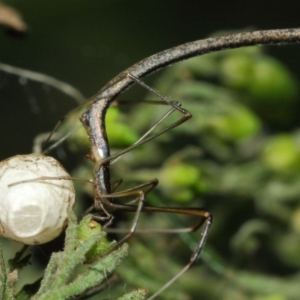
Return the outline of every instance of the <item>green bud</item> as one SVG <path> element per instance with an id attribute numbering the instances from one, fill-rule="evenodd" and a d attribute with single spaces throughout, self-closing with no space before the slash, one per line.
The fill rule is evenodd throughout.
<path id="1" fill-rule="evenodd" d="M 117 107 L 113 106 L 109 108 L 106 115 L 106 122 L 117 122 L 117 121 L 120 116 L 120 111 Z"/>
<path id="2" fill-rule="evenodd" d="M 245 107 L 239 106 L 235 106 L 230 110 L 224 114 L 216 115 L 209 120 L 208 124 L 208 128 L 212 129 L 213 132 L 222 139 L 229 141 L 237 141 L 242 139 L 251 137 L 258 133 L 261 128 L 261 124 L 259 119 L 249 110 Z"/>
<path id="3" fill-rule="evenodd" d="M 263 55 L 255 56 L 242 52 L 236 53 L 232 51 L 230 55 L 221 62 L 221 80 L 227 85 L 233 88 L 236 88 L 244 90 L 252 96 L 272 103 L 284 100 L 285 101 L 289 101 L 294 100 L 297 94 L 297 87 L 294 79 L 287 69 L 277 60 Z"/>
<path id="4" fill-rule="evenodd" d="M 226 57 L 222 62 L 220 66 L 221 78 L 226 85 L 231 87 L 241 89 L 245 89 L 248 85 L 252 79 L 253 67 L 253 61 L 252 57 L 243 52 L 241 53 L 234 53 Z"/>
<path id="5" fill-rule="evenodd" d="M 253 76 L 249 82 L 249 86 L 248 90 L 251 95 L 258 98 L 270 101 L 272 103 L 279 101 L 285 101 L 283 102 L 294 100 L 297 94 L 297 87 L 294 79 L 286 68 L 278 61 L 269 57 L 263 56 L 256 60 L 253 66 Z"/>
<path id="6" fill-rule="evenodd" d="M 161 180 L 164 184 L 172 186 L 181 187 L 191 187 L 196 185 L 198 180 L 200 179 L 201 173 L 199 169 L 195 167 L 188 164 L 181 163 L 179 164 L 167 164 L 163 169 L 161 175 L 162 179 Z"/>
<path id="7" fill-rule="evenodd" d="M 291 225 L 294 230 L 298 233 L 299 236 L 300 232 L 300 207 L 298 207 L 293 213 L 291 219 Z"/>
<path id="8" fill-rule="evenodd" d="M 191 165 L 184 163 L 167 163 L 162 170 L 159 177 L 160 179 L 161 185 L 160 185 L 164 193 L 171 199 L 176 202 L 185 203 L 191 201 L 195 196 L 195 190 L 201 181 L 201 173 L 199 169 Z"/>
<path id="9" fill-rule="evenodd" d="M 195 194 L 192 188 L 178 188 L 174 187 L 176 188 L 171 188 L 164 191 L 164 192 L 168 194 L 168 198 L 175 202 L 180 203 L 187 203 L 191 201 L 195 198 Z"/>
<path id="10" fill-rule="evenodd" d="M 131 145 L 138 140 L 138 136 L 136 132 L 131 129 L 131 127 L 126 124 L 119 121 L 118 121 L 120 114 L 119 110 L 115 107 L 111 107 L 108 111 L 106 119 L 106 128 L 109 141 L 111 147 L 126 147 Z"/>
<path id="11" fill-rule="evenodd" d="M 275 172 L 282 173 L 292 173 L 296 171 L 300 171 L 300 150 L 296 142 L 291 135 L 283 134 L 274 137 L 269 140 L 266 144 L 262 152 L 262 159 L 263 161 L 269 169 Z"/>
<path id="12" fill-rule="evenodd" d="M 108 109 L 105 120 L 106 128 L 109 141 L 111 147 L 126 147 L 131 145 L 138 139 L 138 135 L 128 126 L 120 121 L 121 117 L 121 113 L 117 107 L 112 107 Z M 78 120 L 78 113 L 80 116 L 80 112 L 74 110 L 74 113 L 71 113 L 67 118 L 62 127 L 62 129 L 66 134 L 72 130 L 77 126 L 79 127 L 68 139 L 68 144 L 72 151 L 89 151 L 90 145 L 89 138 L 84 126 L 80 126 L 80 122 Z"/>
<path id="13" fill-rule="evenodd" d="M 283 295 L 279 295 L 275 294 L 273 295 L 263 296 L 255 299 L 259 300 L 287 300 L 287 298 Z"/>
<path id="14" fill-rule="evenodd" d="M 78 239 L 84 242 L 86 240 L 93 235 L 97 234 L 99 235 L 102 231 L 101 225 L 95 221 L 91 219 L 91 216 L 86 216 L 80 223 L 77 230 Z M 110 249 L 112 245 L 109 241 L 108 243 L 107 237 L 103 238 L 99 241 L 87 252 L 86 257 L 87 260 L 90 260 L 97 256 L 101 255 Z"/>
<path id="15" fill-rule="evenodd" d="M 107 128 L 106 126 L 109 142 L 111 147 L 115 147 L 117 148 L 122 147 L 126 147 L 131 145 L 138 140 L 138 135 L 128 126 L 124 124 L 118 123 L 113 124 L 111 123 L 107 123 Z"/>

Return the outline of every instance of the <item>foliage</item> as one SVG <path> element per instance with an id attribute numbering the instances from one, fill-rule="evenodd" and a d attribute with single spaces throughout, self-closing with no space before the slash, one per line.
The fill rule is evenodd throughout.
<path id="1" fill-rule="evenodd" d="M 70 211 L 69 216 L 69 223 L 66 232 L 65 246 L 64 251 L 53 253 L 46 269 L 42 280 L 26 285 L 19 291 L 15 290 L 20 269 L 29 262 L 28 257 L 25 257 L 26 263 L 17 255 L 15 259 L 11 261 L 9 268 L 6 269 L 2 253 L 0 253 L 1 281 L 0 291 L 1 299 L 6 300 L 21 300 L 30 299 L 34 300 L 69 299 L 84 299 L 84 295 L 90 290 L 101 287 L 101 283 L 105 283 L 108 277 L 127 255 L 127 250 L 128 246 L 124 244 L 118 249 L 113 249 L 115 242 L 109 243 L 105 237 L 105 233 L 101 231 L 101 227 L 96 222 L 92 221 L 90 215 L 86 216 L 78 226 L 75 215 Z M 120 299 L 143 299 L 145 294 L 145 290 L 140 289 L 119 298 Z M 83 268 L 78 268 L 83 264 L 87 265 Z M 113 250 L 105 255 L 109 250 Z M 94 290 L 99 292 L 102 290 Z"/>

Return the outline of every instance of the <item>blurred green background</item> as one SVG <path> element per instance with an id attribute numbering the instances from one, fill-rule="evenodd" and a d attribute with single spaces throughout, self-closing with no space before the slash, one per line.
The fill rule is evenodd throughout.
<path id="1" fill-rule="evenodd" d="M 221 52 L 189 60 L 157 73 L 145 81 L 165 95 L 181 102 L 184 107 L 192 112 L 193 119 L 174 130 L 126 155 L 112 167 L 113 180 L 121 178 L 125 181 L 119 190 L 156 178 L 160 180 L 160 186 L 148 196 L 147 200 L 151 205 L 205 207 L 215 216 L 205 249 L 198 264 L 162 295 L 158 299 L 251 299 L 278 300 L 299 298 L 300 230 L 300 140 L 298 115 L 299 101 L 298 81 L 300 64 L 298 46 L 251 48 Z M 2 31 L 0 47 L 1 62 L 47 74 L 72 84 L 89 97 L 97 92 L 107 81 L 132 64 L 152 54 L 182 43 L 206 37 L 216 31 L 294 27 L 298 24 L 297 5 L 281 6 L 259 1 L 223 3 L 187 1 L 5 1 L 19 10 L 30 27 L 28 37 L 14 38 Z M 25 83 L 16 76 L 0 72 L 1 109 L 0 137 L 2 142 L 1 159 L 17 154 L 31 152 L 32 140 L 39 133 L 51 130 L 59 118 L 76 105 L 73 100 L 45 85 L 29 81 Z M 137 235 L 131 239 L 130 258 L 118 269 L 121 276 L 119 288 L 111 287 L 103 298 L 121 294 L 133 287 L 146 287 L 153 293 L 186 263 L 199 237 L 200 232 L 188 235 Z M 114 151 L 129 145 L 161 117 L 166 108 L 158 106 L 137 105 L 110 111 L 107 123 L 111 144 Z M 77 177 L 92 178 L 92 165 L 84 160 L 84 154 L 89 151 L 81 135 L 75 135 L 53 152 Z M 139 221 L 140 228 L 170 228 L 192 225 L 194 220 L 182 217 L 144 214 Z M 62 239 L 34 249 L 34 266 L 45 264 L 51 250 L 60 248 Z M 92 187 L 76 182 L 78 193 L 78 212 L 92 203 L 91 195 Z M 141 88 L 135 87 L 121 97 L 124 99 L 155 99 Z M 75 112 L 73 116 L 68 118 L 60 130 L 66 132 L 78 122 L 79 113 Z M 120 213 L 116 217 L 116 226 L 129 227 L 130 217 Z M 28 266 L 27 282 L 41 275 L 42 267 L 38 271 Z M 7 257 L 20 245 L 3 240 Z M 174 114 L 165 124 L 169 124 L 180 116 Z"/>

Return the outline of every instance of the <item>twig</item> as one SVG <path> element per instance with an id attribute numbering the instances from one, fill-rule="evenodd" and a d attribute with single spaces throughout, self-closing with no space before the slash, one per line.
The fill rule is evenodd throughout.
<path id="1" fill-rule="evenodd" d="M 139 78 L 143 78 L 160 69 L 171 65 L 172 64 L 195 56 L 219 51 L 221 50 L 237 48 L 256 45 L 283 45 L 300 43 L 300 28 L 295 28 L 293 29 L 284 29 L 246 32 L 216 37 L 209 38 L 183 44 L 179 46 L 165 50 L 149 57 L 139 62 L 122 72 L 114 78 L 106 85 L 101 89 L 94 99 L 94 103 L 102 100 L 107 101 L 108 107 L 116 97 L 136 82 L 127 76 L 128 73 Z"/>
<path id="2" fill-rule="evenodd" d="M 15 67 L 7 64 L 0 63 L 0 70 L 4 71 L 4 72 L 16 75 L 27 78 L 28 79 L 46 84 L 53 87 L 71 97 L 75 99 L 75 101 L 79 104 L 85 102 L 86 98 L 81 92 L 71 85 L 47 75 L 40 73 Z"/>

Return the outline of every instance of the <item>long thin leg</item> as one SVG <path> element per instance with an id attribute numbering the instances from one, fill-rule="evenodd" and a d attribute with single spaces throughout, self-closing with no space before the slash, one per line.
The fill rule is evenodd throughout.
<path id="1" fill-rule="evenodd" d="M 82 109 L 85 106 L 90 102 L 92 102 L 88 99 L 84 99 L 87 101 L 81 103 L 81 104 L 72 109 L 58 121 L 55 126 L 52 130 L 46 137 L 42 142 L 46 144 L 50 141 L 52 137 L 63 122 L 63 121 L 75 111 Z M 55 146 L 51 146 L 43 151 L 43 153 L 47 153 L 56 146 L 63 142 L 68 136 L 74 132 L 72 131 L 71 133 L 66 135 L 67 137 L 61 137 Z M 75 131 L 78 129 L 76 128 L 74 130 Z"/>
<path id="2" fill-rule="evenodd" d="M 48 180 L 65 180 L 80 181 L 87 182 L 93 184 L 94 184 L 94 181 L 89 179 L 85 179 L 66 176 L 60 176 L 56 177 L 48 176 L 44 176 L 40 177 L 32 178 L 31 179 L 14 182 L 8 185 L 8 187 L 12 187 L 13 186 L 30 182 L 41 182 L 45 181 L 46 184 Z"/>
<path id="3" fill-rule="evenodd" d="M 129 147 L 123 150 L 111 155 L 108 157 L 102 159 L 101 163 L 104 164 L 110 161 L 114 161 L 124 154 L 145 143 L 152 140 L 170 130 L 176 127 L 185 122 L 192 117 L 191 113 L 185 109 L 181 107 L 180 103 L 176 101 L 173 101 L 164 96 L 156 90 L 152 88 L 136 77 L 132 73 L 127 73 L 124 77 L 129 77 L 142 87 L 155 94 L 160 98 L 161 98 L 166 105 L 170 105 L 171 109 L 155 124 L 137 141 Z M 175 110 L 179 111 L 184 116 L 165 128 L 154 134 L 150 135 L 156 127 L 164 121 L 169 115 L 175 111 Z M 156 101 L 148 101 L 146 103 L 153 103 Z M 161 101 L 158 101 L 158 104 L 161 104 Z"/>
<path id="4" fill-rule="evenodd" d="M 187 265 L 179 272 L 165 284 L 157 291 L 150 297 L 149 296 L 148 300 L 151 300 L 155 298 L 170 286 L 179 278 L 193 266 L 197 261 L 205 242 L 208 232 L 209 229 L 212 223 L 212 217 L 208 212 L 204 223 L 204 227 L 201 233 L 201 235 L 198 243 L 196 248 L 193 253 Z"/>
<path id="5" fill-rule="evenodd" d="M 127 153 L 135 148 L 140 145 L 146 143 L 144 142 L 145 138 L 147 140 L 146 142 L 151 140 L 158 136 L 159 135 L 155 135 L 151 136 L 151 139 L 147 138 L 155 128 L 161 124 L 169 115 L 175 111 L 175 108 L 171 108 L 168 112 L 163 115 L 160 120 L 159 120 L 146 132 L 132 145 L 129 147 L 117 153 L 119 155 L 114 159 L 112 160 L 110 164 L 112 164 L 116 162 L 119 158 L 126 153 Z M 171 127 L 169 130 L 172 129 Z M 111 155 L 110 157 L 112 157 Z"/>
<path id="6" fill-rule="evenodd" d="M 212 223 L 212 215 L 207 211 L 203 209 L 197 208 L 176 208 L 160 207 L 156 207 L 144 206 L 141 211 L 152 212 L 157 212 L 177 214 L 181 214 L 199 217 L 199 221 L 192 226 L 187 228 L 173 229 L 162 230 L 162 229 L 157 230 L 153 229 L 141 230 L 136 230 L 135 233 L 148 233 L 152 232 L 163 233 L 176 233 L 191 232 L 196 231 L 199 227 L 203 225 L 199 240 L 195 249 L 191 256 L 189 261 L 183 269 L 179 272 L 150 297 L 146 300 L 151 300 L 155 298 L 171 285 L 187 271 L 196 263 L 199 256 L 203 247 L 210 227 Z M 118 205 L 121 210 L 126 211 L 135 211 L 137 207 L 126 205 Z M 121 232 L 124 230 L 112 229 L 107 229 L 108 232 Z"/>
<path id="7" fill-rule="evenodd" d="M 143 209 L 144 204 L 145 200 L 145 196 L 158 184 L 158 179 L 154 179 L 150 181 L 137 186 L 133 188 L 118 192 L 106 195 L 100 195 L 104 198 L 99 203 L 95 203 L 94 209 L 101 209 L 104 208 L 105 213 L 108 213 L 110 217 L 108 224 L 109 225 L 112 223 L 113 217 L 109 212 L 111 211 L 123 209 L 124 205 L 114 203 L 109 201 L 110 198 L 122 198 L 134 195 L 138 196 L 134 199 L 130 201 L 138 204 L 134 206 L 130 206 L 134 209 L 135 215 L 131 227 L 126 232 L 128 233 L 114 246 L 116 247 L 123 243 L 133 235 L 136 229 L 140 214 Z M 97 215 L 93 218 L 97 220 Z M 100 205 L 97 208 L 97 204 Z M 106 224 L 105 228 L 108 226 Z"/>

